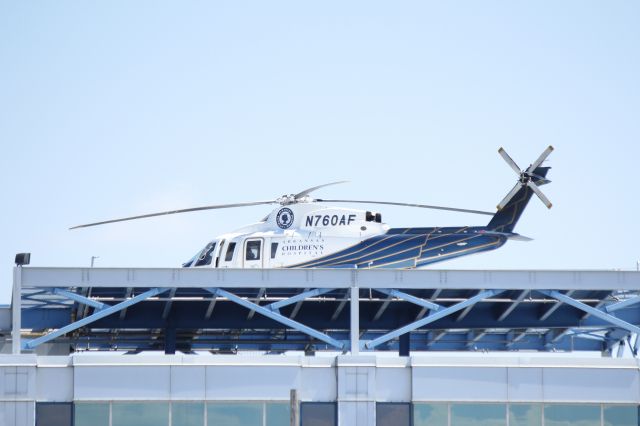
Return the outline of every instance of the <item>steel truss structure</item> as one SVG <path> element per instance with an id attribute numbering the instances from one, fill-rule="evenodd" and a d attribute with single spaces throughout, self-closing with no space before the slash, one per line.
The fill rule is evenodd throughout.
<path id="1" fill-rule="evenodd" d="M 396 350 L 405 355 L 412 351 L 473 350 L 601 351 L 605 354 L 620 353 L 628 346 L 636 357 L 640 343 L 640 271 L 497 271 L 344 269 L 276 269 L 60 268 L 16 267 L 14 273 L 12 308 L 12 344 L 14 353 L 32 350 L 45 343 L 67 343 L 71 351 L 124 349 L 129 351 L 162 350 L 166 352 L 205 350 L 228 353 L 246 349 L 279 352 L 290 350 L 337 350 L 354 354 L 372 350 Z"/>

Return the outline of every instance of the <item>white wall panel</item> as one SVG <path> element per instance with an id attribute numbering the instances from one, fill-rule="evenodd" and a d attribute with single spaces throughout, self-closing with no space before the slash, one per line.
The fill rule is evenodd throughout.
<path id="1" fill-rule="evenodd" d="M 412 392 L 414 401 L 506 401 L 507 395 L 507 369 L 503 367 L 499 368 L 473 367 L 413 367 Z"/>
<path id="2" fill-rule="evenodd" d="M 338 425 L 361 426 L 369 426 L 375 424 L 375 402 L 358 402 L 350 401 L 342 402 L 338 402 Z"/>
<path id="3" fill-rule="evenodd" d="M 9 400 L 15 400 L 34 399 L 36 394 L 36 367 L 15 367 L 7 366 L 5 367 L 0 367 L 0 399 Z"/>
<path id="4" fill-rule="evenodd" d="M 205 375 L 206 371 L 204 366 L 171 366 L 171 398 L 175 400 L 205 400 Z"/>
<path id="5" fill-rule="evenodd" d="M 411 370 L 408 368 L 378 368 L 376 372 L 376 383 L 375 400 L 381 402 L 411 402 Z"/>
<path id="6" fill-rule="evenodd" d="M 235 399 L 246 400 L 289 400 L 291 388 L 299 388 L 300 372 L 301 367 L 293 367 L 267 366 L 206 366 L 206 400 L 231 400 Z"/>
<path id="7" fill-rule="evenodd" d="M 73 400 L 73 368 L 69 367 L 54 367 L 50 368 L 40 367 L 37 370 L 37 400 L 41 402 L 67 402 Z"/>
<path id="8" fill-rule="evenodd" d="M 33 426 L 35 421 L 34 419 L 35 415 L 34 410 L 35 410 L 35 406 L 33 402 L 0 402 L 0 425 L 13 426 Z"/>
<path id="9" fill-rule="evenodd" d="M 542 368 L 508 368 L 508 400 L 516 402 L 521 401 L 527 402 L 543 400 L 543 379 Z"/>
<path id="10" fill-rule="evenodd" d="M 640 396 L 639 371 L 635 369 L 591 368 L 548 368 L 543 370 L 544 398 L 547 402 L 561 401 L 576 402 L 599 402 L 640 403 Z"/>
<path id="11" fill-rule="evenodd" d="M 170 370 L 168 366 L 138 366 L 76 366 L 74 377 L 75 400 L 170 400 Z"/>
<path id="12" fill-rule="evenodd" d="M 320 401 L 318 402 L 335 401 L 337 398 L 337 385 L 335 369 L 327 367 L 328 368 L 301 368 L 301 380 L 298 388 L 299 392 L 299 397 L 301 401 Z"/>

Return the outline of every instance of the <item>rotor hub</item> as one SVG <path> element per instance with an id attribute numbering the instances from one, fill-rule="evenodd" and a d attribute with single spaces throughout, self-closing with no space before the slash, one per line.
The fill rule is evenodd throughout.
<path id="1" fill-rule="evenodd" d="M 522 171 L 520 175 L 519 182 L 524 185 L 526 185 L 532 178 L 531 174 L 527 173 L 526 171 Z"/>

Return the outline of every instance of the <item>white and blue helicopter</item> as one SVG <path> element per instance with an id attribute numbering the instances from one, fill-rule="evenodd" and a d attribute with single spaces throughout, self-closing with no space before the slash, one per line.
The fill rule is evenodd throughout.
<path id="1" fill-rule="evenodd" d="M 272 200 L 207 206 L 168 211 L 116 219 L 76 226 L 72 229 L 164 215 L 207 210 L 262 205 L 279 204 L 272 212 L 261 221 L 220 236 L 211 241 L 182 267 L 240 268 L 419 268 L 441 261 L 499 248 L 509 240 L 530 240 L 513 232 L 515 226 L 532 195 L 536 194 L 547 207 L 551 209 L 551 203 L 538 187 L 550 182 L 546 177 L 550 167 L 540 167 L 554 148 L 550 145 L 529 168 L 521 170 L 502 147 L 498 151 L 518 176 L 518 182 L 497 206 L 497 212 L 492 212 L 428 205 L 381 201 L 314 199 L 308 194 L 321 188 L 345 182 L 335 182 L 317 186 Z M 383 222 L 380 213 L 355 209 L 324 206 L 323 203 L 357 203 L 402 206 L 489 215 L 493 217 L 486 226 L 392 228 Z"/>

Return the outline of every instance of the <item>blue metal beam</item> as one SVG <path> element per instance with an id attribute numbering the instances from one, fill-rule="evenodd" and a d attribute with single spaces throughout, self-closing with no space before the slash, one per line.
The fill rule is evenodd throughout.
<path id="1" fill-rule="evenodd" d="M 419 320 L 383 335 L 364 344 L 367 349 L 372 349 L 381 344 L 399 337 L 401 335 L 410 332 L 442 318 L 471 306 L 484 299 L 498 294 L 503 292 L 505 290 L 485 290 L 466 300 L 445 308 L 439 310 Z"/>
<path id="2" fill-rule="evenodd" d="M 598 332 L 604 332 L 606 329 L 587 330 L 575 328 L 572 328 L 565 336 L 572 337 L 581 338 L 595 340 L 602 342 L 606 340 L 603 335 L 595 334 Z"/>
<path id="3" fill-rule="evenodd" d="M 557 291 L 538 290 L 539 292 L 588 313 L 604 321 L 608 322 L 633 333 L 640 333 L 640 328 L 605 312 L 585 304 Z"/>
<path id="4" fill-rule="evenodd" d="M 550 307 L 541 315 L 539 319 L 540 321 L 544 321 L 563 304 L 562 303 L 558 302 L 556 303 L 555 303 Z M 574 293 L 573 289 L 572 291 L 568 291 L 565 296 L 570 296 Z"/>
<path id="5" fill-rule="evenodd" d="M 69 291 L 58 288 L 54 288 L 50 291 L 54 294 L 62 296 L 75 301 L 79 303 L 93 307 L 97 310 L 102 310 L 108 308 L 110 305 L 102 303 Z"/>
<path id="6" fill-rule="evenodd" d="M 175 287 L 170 290 L 169 299 L 169 300 L 165 302 L 165 304 L 162 315 L 162 320 L 167 319 L 171 310 L 173 299 L 175 296 L 177 290 Z"/>
<path id="7" fill-rule="evenodd" d="M 312 297 L 316 297 L 320 295 L 325 294 L 334 290 L 330 288 L 324 289 L 316 289 L 304 292 L 290 298 L 275 302 L 264 307 L 274 312 L 276 312 L 281 308 L 304 300 Z"/>
<path id="8" fill-rule="evenodd" d="M 217 288 L 208 288 L 207 290 L 216 296 L 222 296 L 250 310 L 254 310 L 258 313 L 287 326 L 323 341 L 339 349 L 344 349 L 345 345 L 344 343 L 334 339 L 327 335 L 298 322 L 270 310 L 265 307 L 261 306 L 237 296 L 225 290 Z"/>
<path id="9" fill-rule="evenodd" d="M 517 299 L 510 303 L 508 307 L 504 310 L 502 314 L 499 316 L 498 321 L 503 321 L 524 299 L 529 291 L 527 290 L 523 290 L 517 298 Z"/>
<path id="10" fill-rule="evenodd" d="M 486 329 L 485 331 L 476 332 L 470 331 L 472 332 L 467 333 L 467 340 L 466 346 L 468 349 L 472 349 L 476 342 L 480 341 L 483 338 L 487 335 Z"/>
<path id="11" fill-rule="evenodd" d="M 440 305 L 421 298 L 393 289 L 375 289 L 378 291 L 389 296 L 398 298 L 406 301 L 423 307 L 433 311 L 438 311 L 444 308 Z"/>
<path id="12" fill-rule="evenodd" d="M 474 306 L 474 304 L 470 304 L 472 305 L 468 305 L 459 315 L 456 319 L 457 323 L 458 322 L 464 319 L 473 308 Z M 478 291 L 478 294 L 482 294 L 484 291 L 484 289 L 482 289 Z"/>
<path id="13" fill-rule="evenodd" d="M 615 303 L 608 305 L 604 307 L 604 311 L 608 313 L 624 308 L 631 306 L 635 304 L 640 303 L 640 296 L 636 296 L 638 297 L 631 298 Z"/>
<path id="14" fill-rule="evenodd" d="M 517 334 L 512 330 L 506 333 L 506 343 L 505 347 L 508 349 L 512 348 L 515 345 L 525 337 L 526 337 L 527 333 L 527 329 L 525 329 Z"/>
<path id="15" fill-rule="evenodd" d="M 58 337 L 75 330 L 83 326 L 112 314 L 144 300 L 169 290 L 169 288 L 154 288 L 132 298 L 111 306 L 73 323 L 38 338 L 27 341 L 23 343 L 23 349 L 32 349 L 43 343 L 47 342 Z"/>
<path id="16" fill-rule="evenodd" d="M 434 335 L 434 333 L 430 332 L 426 335 L 428 336 L 426 345 L 428 349 L 429 348 L 435 344 L 440 340 L 447 334 L 447 330 L 443 330 Z"/>

